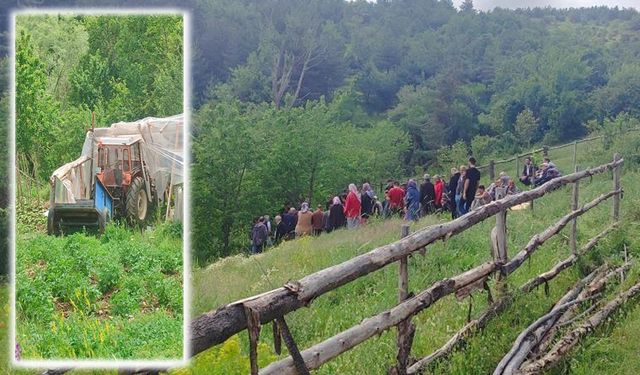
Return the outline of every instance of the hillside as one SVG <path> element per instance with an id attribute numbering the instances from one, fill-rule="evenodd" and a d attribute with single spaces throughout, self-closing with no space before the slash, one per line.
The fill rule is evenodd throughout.
<path id="1" fill-rule="evenodd" d="M 377 222 L 353 232 L 341 231 L 316 238 L 308 238 L 286 243 L 264 254 L 252 257 L 235 256 L 217 262 L 194 275 L 193 313 L 197 314 L 231 301 L 266 291 L 310 273 L 345 260 L 398 238 L 401 220 Z M 609 161 L 614 150 L 620 150 L 627 159 L 622 180 L 625 195 L 622 206 L 624 224 L 620 230 L 600 242 L 593 254 L 549 283 L 549 296 L 540 290 L 525 298 L 520 298 L 504 313 L 492 321 L 482 333 L 470 339 L 464 351 L 455 352 L 449 359 L 429 369 L 433 373 L 483 374 L 493 369 L 520 331 L 541 315 L 591 266 L 605 259 L 619 263 L 622 245 L 626 243 L 632 256 L 640 254 L 640 242 L 632 235 L 637 229 L 639 190 L 635 183 L 639 175 L 633 162 L 637 135 L 617 140 L 609 150 L 603 150 L 603 142 L 593 142 L 578 153 L 579 165 L 594 166 Z M 366 318 L 394 305 L 397 297 L 397 266 L 389 266 L 317 299 L 310 307 L 288 315 L 289 324 L 299 347 L 306 348 L 331 336 Z M 442 278 L 456 274 L 490 259 L 488 234 L 495 221 L 490 219 L 447 241 L 429 247 L 426 256 L 413 256 L 410 261 L 410 290 L 417 291 Z M 414 318 L 417 328 L 412 355 L 423 356 L 437 349 L 466 322 L 470 300 L 457 301 L 450 295 Z M 537 201 L 533 211 L 513 211 L 508 215 L 509 253 L 514 254 L 534 235 L 569 211 L 570 188 L 565 188 Z M 391 330 L 359 346 L 320 368 L 318 374 L 357 374 L 366 369 L 368 373 L 381 374 L 395 361 L 395 330 Z M 526 264 L 509 278 L 509 284 L 513 289 L 570 254 L 566 231 L 544 245 Z M 214 368 L 221 373 L 237 366 L 239 374 L 248 368 L 248 341 L 244 331 L 239 337 L 202 354 L 196 361 L 194 369 L 204 369 L 204 362 L 215 363 Z M 588 346 L 573 354 L 585 360 L 596 357 L 605 362 L 620 358 L 629 358 L 627 366 L 638 365 L 629 356 L 635 346 L 628 342 L 620 346 L 620 333 L 614 333 L 606 347 L 610 354 L 605 354 L 596 346 Z M 579 245 L 599 232 L 610 220 L 610 204 L 603 204 L 580 218 L 578 226 Z M 611 187 L 611 181 L 604 175 L 581 183 L 580 202 L 585 203 Z M 273 358 L 270 326 L 262 330 L 260 357 L 265 361 Z M 570 169 L 572 151 L 571 147 L 550 155 L 565 172 Z M 476 294 L 472 301 L 472 317 L 480 313 L 486 305 L 486 292 Z M 411 231 L 448 218 L 430 217 L 412 226 Z M 620 325 L 638 327 L 636 308 L 627 320 L 620 318 Z M 627 279 L 626 285 L 637 278 L 640 267 L 636 264 Z M 577 366 L 577 373 L 598 373 L 596 368 Z M 608 335 L 608 331 L 599 332 L 596 337 Z"/>

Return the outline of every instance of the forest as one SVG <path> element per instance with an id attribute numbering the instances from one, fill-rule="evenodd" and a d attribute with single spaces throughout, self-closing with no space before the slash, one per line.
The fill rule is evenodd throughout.
<path id="1" fill-rule="evenodd" d="M 192 252 L 199 265 L 245 250 L 252 217 L 278 212 L 285 204 L 298 205 L 302 199 L 310 199 L 313 206 L 345 188 L 348 183 L 377 182 L 391 178 L 405 178 L 429 170 L 440 170 L 461 163 L 469 153 L 486 160 L 541 144 L 552 144 L 576 139 L 620 116 L 640 118 L 640 15 L 636 10 L 601 7 L 574 9 L 542 8 L 478 12 L 468 0 L 458 9 L 448 0 L 395 0 L 378 2 L 330 0 L 188 0 L 179 5 L 192 13 L 192 147 Z M 160 72 L 154 82 L 137 82 L 134 67 L 119 67 L 130 80 L 110 81 L 110 69 L 118 66 L 119 53 L 137 53 L 141 46 L 116 46 L 110 51 L 106 32 L 76 46 L 92 52 L 70 73 L 65 69 L 57 86 L 37 85 L 39 74 L 60 74 L 42 62 L 40 73 L 33 73 L 34 87 L 49 93 L 46 99 L 33 93 L 44 110 L 58 101 L 57 112 L 38 121 L 57 123 L 42 134 L 55 135 L 55 128 L 68 130 L 86 127 L 90 111 L 96 111 L 102 123 L 139 115 L 161 115 L 176 112 L 165 103 L 153 99 L 175 80 L 175 71 Z M 27 157 L 26 162 L 43 181 L 59 154 L 42 150 L 34 161 Z M 46 5 L 90 5 L 90 0 L 52 1 Z M 101 5 L 125 5 L 125 1 L 105 1 Z M 59 89 L 70 95 L 60 103 Z M 18 44 L 30 41 L 18 36 Z M 66 110 L 84 105 L 81 111 Z M 154 5 L 171 5 L 159 0 Z M 78 141 L 69 136 L 69 145 Z"/>

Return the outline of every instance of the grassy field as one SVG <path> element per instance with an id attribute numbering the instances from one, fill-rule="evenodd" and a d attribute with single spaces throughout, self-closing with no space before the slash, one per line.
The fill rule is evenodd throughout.
<path id="1" fill-rule="evenodd" d="M 310 273 L 353 257 L 398 238 L 402 222 L 398 220 L 373 223 L 356 231 L 340 231 L 317 238 L 305 238 L 284 244 L 263 254 L 251 257 L 237 256 L 219 261 L 194 275 L 193 313 L 198 314 L 226 303 L 283 285 L 287 280 L 299 278 Z M 438 374 L 485 374 L 491 371 L 510 347 L 519 332 L 540 316 L 576 281 L 588 270 L 605 260 L 619 264 L 623 245 L 627 244 L 633 257 L 640 253 L 640 244 L 634 235 L 638 228 L 640 192 L 635 183 L 639 177 L 636 164 L 629 162 L 624 166 L 622 182 L 625 192 L 622 208 L 624 224 L 621 229 L 604 239 L 591 254 L 549 284 L 549 295 L 544 294 L 543 288 L 525 297 L 518 296 L 514 304 L 483 331 L 469 340 L 464 350 L 455 352 L 450 358 L 429 368 L 427 372 Z M 299 310 L 286 317 L 300 348 L 306 348 L 344 330 L 366 318 L 394 306 L 397 296 L 397 265 L 392 265 L 320 297 L 308 308 Z M 416 292 L 443 278 L 457 274 L 490 259 L 489 232 L 495 221 L 490 219 L 445 242 L 440 242 L 429 247 L 426 256 L 414 256 L 409 261 L 410 289 Z M 417 328 L 412 355 L 419 358 L 438 348 L 465 323 L 470 302 L 472 306 L 472 316 L 476 316 L 487 306 L 486 293 L 480 292 L 471 299 L 458 301 L 452 296 L 445 298 L 414 318 Z M 542 230 L 569 211 L 571 188 L 566 187 L 535 202 L 535 210 L 511 211 L 508 216 L 508 253 L 513 254 L 525 245 L 532 235 Z M 320 368 L 317 374 L 383 374 L 395 361 L 395 329 L 368 341 Z M 192 369 L 179 371 L 183 373 L 245 373 L 248 365 L 248 336 L 243 332 L 227 342 L 198 356 Z M 542 246 L 532 258 L 509 278 L 509 286 L 513 289 L 569 255 L 568 235 L 565 231 Z M 578 163 L 583 167 L 599 165 L 612 159 L 613 150 L 620 150 L 628 160 L 632 159 L 637 139 L 626 137 L 606 151 L 598 141 L 582 145 L 578 154 Z M 578 239 L 581 245 L 610 224 L 611 203 L 605 203 L 579 218 Z M 613 187 L 609 173 L 580 183 L 580 202 L 585 203 Z M 551 152 L 551 157 L 565 173 L 572 170 L 572 148 Z M 261 336 L 261 357 L 263 364 L 273 358 L 270 327 L 264 327 Z M 412 230 L 449 219 L 444 217 L 429 217 L 412 226 Z M 576 355 L 588 358 L 591 354 L 589 345 Z M 639 266 L 634 266 L 629 280 L 636 281 Z M 583 373 L 599 373 L 584 365 Z M 635 324 L 632 315 L 621 324 Z M 624 347 L 620 347 L 620 353 L 614 355 L 624 356 Z M 607 349 L 616 348 L 612 343 Z"/>
<path id="2" fill-rule="evenodd" d="M 16 339 L 22 350 L 22 359 L 92 358 L 97 359 L 167 359 L 182 358 L 183 304 L 181 228 L 167 224 L 142 234 L 118 225 L 109 226 L 101 238 L 81 233 L 63 237 L 49 236 L 35 232 L 19 232 L 16 245 Z"/>

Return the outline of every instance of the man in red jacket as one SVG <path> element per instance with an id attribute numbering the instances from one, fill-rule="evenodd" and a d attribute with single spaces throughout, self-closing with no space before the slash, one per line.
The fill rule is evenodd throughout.
<path id="1" fill-rule="evenodd" d="M 401 214 L 404 207 L 404 201 L 405 191 L 399 187 L 399 182 L 394 180 L 393 188 L 390 189 L 388 193 L 390 201 L 390 208 L 393 214 Z"/>

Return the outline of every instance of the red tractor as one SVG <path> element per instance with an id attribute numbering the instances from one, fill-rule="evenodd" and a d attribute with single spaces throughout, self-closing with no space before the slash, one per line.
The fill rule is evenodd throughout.
<path id="1" fill-rule="evenodd" d="M 142 225 L 151 217 L 157 193 L 153 182 L 149 177 L 149 172 L 142 156 L 139 137 L 116 138 L 102 137 L 97 144 L 98 149 L 97 172 L 96 177 L 106 188 L 113 200 L 113 218 L 125 218 L 132 224 Z"/>

